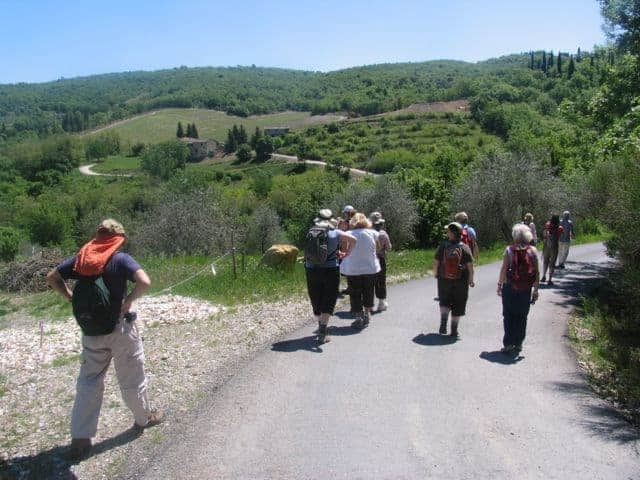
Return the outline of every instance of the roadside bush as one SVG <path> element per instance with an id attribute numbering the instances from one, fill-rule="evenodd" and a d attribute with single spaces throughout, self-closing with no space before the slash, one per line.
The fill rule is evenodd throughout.
<path id="1" fill-rule="evenodd" d="M 569 205 L 565 186 L 559 178 L 553 176 L 536 158 L 521 155 L 502 153 L 494 153 L 479 159 L 472 165 L 468 174 L 453 191 L 452 210 L 456 211 L 465 210 L 469 215 L 471 224 L 477 229 L 479 242 L 484 245 L 491 245 L 498 240 L 511 241 L 511 229 L 514 223 L 520 220 L 525 212 L 532 212 L 539 225 L 553 212 L 560 212 Z"/>
<path id="2" fill-rule="evenodd" d="M 248 144 L 244 143 L 239 146 L 236 152 L 236 157 L 239 162 L 245 163 L 251 161 L 252 157 L 252 152 L 251 148 Z"/>
<path id="3" fill-rule="evenodd" d="M 62 246 L 66 248 L 73 246 L 72 236 L 73 228 L 72 219 L 66 211 L 59 205 L 51 203 L 42 203 L 26 214 L 25 222 L 27 231 L 31 241 L 42 246 Z"/>
<path id="4" fill-rule="evenodd" d="M 332 204 L 335 212 L 340 212 L 342 207 L 347 204 L 352 205 L 359 211 L 368 215 L 374 211 L 381 212 L 386 221 L 384 228 L 389 234 L 394 245 L 398 247 L 406 246 L 414 240 L 414 228 L 418 220 L 418 217 L 415 204 L 408 193 L 399 182 L 391 177 L 379 177 L 372 181 L 363 181 L 349 184 L 346 189 L 335 196 Z"/>
<path id="5" fill-rule="evenodd" d="M 121 144 L 119 135 L 115 131 L 109 130 L 99 135 L 90 137 L 85 146 L 85 150 L 87 159 L 92 160 L 105 159 L 107 156 L 119 154 L 121 149 Z"/>
<path id="6" fill-rule="evenodd" d="M 131 147 L 131 155 L 132 157 L 136 157 L 140 156 L 145 152 L 146 148 L 146 144 L 141 142 L 136 142 L 138 143 L 134 143 Z"/>
<path id="7" fill-rule="evenodd" d="M 0 260 L 5 261 L 10 261 L 14 259 L 19 250 L 20 244 L 23 238 L 22 232 L 12 227 L 0 227 Z"/>
<path id="8" fill-rule="evenodd" d="M 280 223 L 280 218 L 275 210 L 271 207 L 267 205 L 262 205 L 256 209 L 248 220 L 247 231 L 244 248 L 247 253 L 252 253 L 257 252 L 262 254 L 270 247 L 274 244 L 283 241 L 285 235 Z"/>
<path id="9" fill-rule="evenodd" d="M 165 180 L 167 180 L 173 176 L 175 172 L 184 168 L 188 159 L 190 154 L 189 149 L 184 143 L 178 140 L 171 140 L 151 146 L 142 158 L 141 168 L 152 176 Z"/>

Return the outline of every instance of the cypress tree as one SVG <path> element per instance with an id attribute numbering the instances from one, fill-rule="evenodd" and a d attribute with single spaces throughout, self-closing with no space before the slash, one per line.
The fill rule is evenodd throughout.
<path id="1" fill-rule="evenodd" d="M 577 52 L 576 58 L 576 62 L 580 62 L 582 59 L 581 51 L 580 47 L 578 47 Z"/>
<path id="2" fill-rule="evenodd" d="M 553 68 L 554 64 L 554 57 L 553 52 L 552 50 L 549 54 L 547 67 L 548 65 L 548 70 L 550 70 Z"/>
<path id="3" fill-rule="evenodd" d="M 543 51 L 542 58 L 542 71 L 546 73 L 547 71 L 547 64 L 546 53 L 547 52 Z"/>
<path id="4" fill-rule="evenodd" d="M 590 56 L 589 54 L 590 63 L 590 67 L 593 67 L 594 65 L 594 56 L 592 53 Z"/>
<path id="5" fill-rule="evenodd" d="M 562 56 L 561 52 L 558 52 L 557 63 L 557 71 L 560 76 L 562 73 Z"/>
<path id="6" fill-rule="evenodd" d="M 262 133 L 259 127 L 257 125 L 254 133 L 251 138 L 250 143 L 251 147 L 255 150 L 258 142 L 262 137 Z"/>
<path id="7" fill-rule="evenodd" d="M 198 139 L 199 137 L 199 136 L 195 123 L 193 123 L 192 126 L 192 138 L 194 138 Z"/>
<path id="8" fill-rule="evenodd" d="M 533 70 L 534 68 L 534 52 L 532 51 L 530 51 L 530 69 Z"/>
<path id="9" fill-rule="evenodd" d="M 245 126 L 241 124 L 238 131 L 238 144 L 248 143 L 248 135 L 244 127 Z"/>
<path id="10" fill-rule="evenodd" d="M 575 71 L 575 66 L 573 56 L 570 56 L 570 59 L 567 70 L 567 78 L 570 79 L 571 79 Z"/>
<path id="11" fill-rule="evenodd" d="M 176 135 L 178 139 L 179 138 L 183 138 L 184 136 L 184 132 L 183 127 L 181 122 L 178 122 Z"/>
<path id="12" fill-rule="evenodd" d="M 235 151 L 236 151 L 237 147 L 236 137 L 234 133 L 233 129 L 228 129 L 227 135 L 227 139 L 225 143 L 224 148 L 225 153 L 231 153 Z M 234 124 L 233 128 L 237 130 L 237 128 Z"/>

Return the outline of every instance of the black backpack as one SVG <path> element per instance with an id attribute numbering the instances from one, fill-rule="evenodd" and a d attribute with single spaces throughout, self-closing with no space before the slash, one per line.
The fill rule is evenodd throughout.
<path id="1" fill-rule="evenodd" d="M 72 299 L 72 307 L 74 316 L 84 335 L 91 336 L 95 336 L 108 334 L 114 331 L 117 318 L 113 315 L 112 308 L 111 295 L 105 284 L 102 276 L 95 277 L 80 277 L 77 281 L 73 290 Z"/>
<path id="2" fill-rule="evenodd" d="M 326 227 L 313 226 L 309 230 L 305 238 L 305 260 L 312 265 L 321 265 L 325 264 L 329 256 L 328 247 L 328 228 Z"/>

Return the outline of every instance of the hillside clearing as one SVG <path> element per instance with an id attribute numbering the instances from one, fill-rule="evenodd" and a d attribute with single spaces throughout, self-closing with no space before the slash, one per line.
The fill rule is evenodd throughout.
<path id="1" fill-rule="evenodd" d="M 224 142 L 227 131 L 233 124 L 244 125 L 248 132 L 252 132 L 256 127 L 279 126 L 288 126 L 293 129 L 344 120 L 346 117 L 339 115 L 312 115 L 308 112 L 298 112 L 290 111 L 271 114 L 250 116 L 245 118 L 231 115 L 218 111 L 203 109 L 165 109 L 124 120 L 90 133 L 91 135 L 108 130 L 116 131 L 122 140 L 131 144 L 139 142 L 146 143 L 155 143 L 175 138 L 177 125 L 180 121 L 185 128 L 187 123 L 195 123 L 197 127 L 200 138 L 210 138 L 220 142 Z"/>

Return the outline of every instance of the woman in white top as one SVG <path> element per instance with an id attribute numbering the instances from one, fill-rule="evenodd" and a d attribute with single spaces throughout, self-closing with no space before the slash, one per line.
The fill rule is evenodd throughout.
<path id="1" fill-rule="evenodd" d="M 371 223 L 363 213 L 356 213 L 350 221 L 351 235 L 356 238 L 355 246 L 343 260 L 340 267 L 340 272 L 347 277 L 352 312 L 356 318 L 352 324 L 353 328 L 365 328 L 369 323 L 370 316 L 374 305 L 374 296 L 375 276 L 381 269 L 377 254 L 379 233 L 371 228 Z"/>

